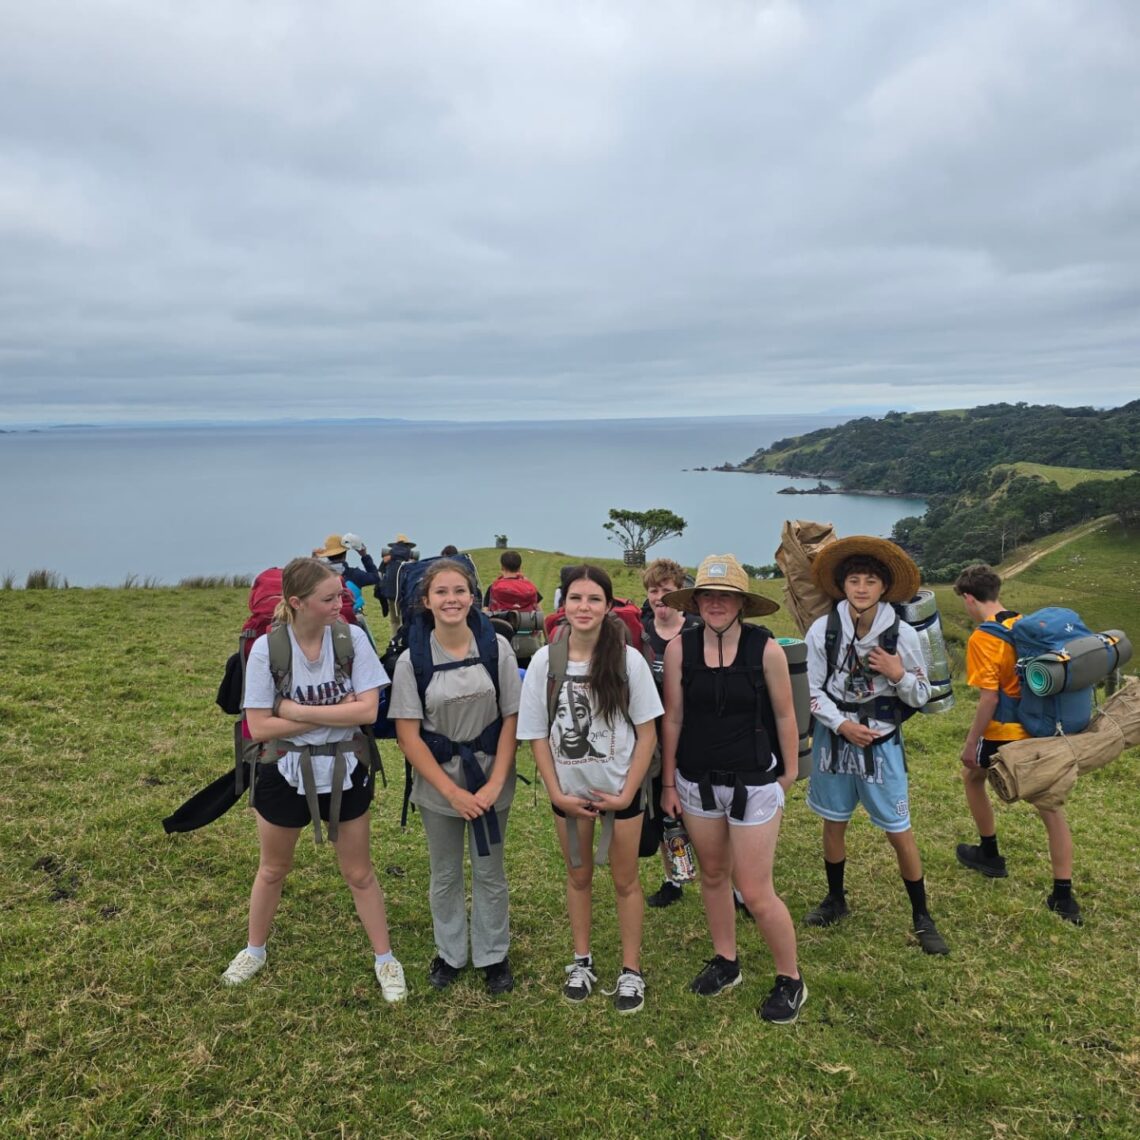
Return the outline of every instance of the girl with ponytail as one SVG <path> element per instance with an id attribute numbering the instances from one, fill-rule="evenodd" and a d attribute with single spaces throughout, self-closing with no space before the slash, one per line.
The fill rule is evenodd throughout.
<path id="1" fill-rule="evenodd" d="M 562 995 L 576 1003 L 588 999 L 597 980 L 590 944 L 595 823 L 603 820 L 597 862 L 604 863 L 608 843 L 610 869 L 615 888 L 622 953 L 621 969 L 612 996 L 618 1013 L 633 1013 L 643 1007 L 645 982 L 639 970 L 644 902 L 638 872 L 638 851 L 642 825 L 642 787 L 656 743 L 655 719 L 663 712 L 649 666 L 638 651 L 627 645 L 623 624 L 608 615 L 614 599 L 610 577 L 598 567 L 583 564 L 567 574 L 569 581 L 563 599 L 569 634 L 540 649 L 531 661 L 524 681 L 517 733 L 519 740 L 529 739 L 555 815 L 555 824 L 567 869 L 567 901 L 574 951 Z"/>
<path id="2" fill-rule="evenodd" d="M 347 626 L 352 648 L 345 668 L 333 642 L 333 629 L 341 614 L 342 583 L 337 571 L 312 557 L 292 560 L 282 571 L 282 597 L 275 612 L 275 626 L 252 644 L 247 664 L 242 705 L 251 738 L 265 745 L 250 796 L 257 819 L 260 858 L 250 897 L 247 947 L 238 952 L 222 976 L 223 985 L 245 984 L 265 966 L 267 939 L 300 833 L 311 820 L 320 842 L 320 821 L 326 821 L 340 868 L 375 954 L 374 971 L 385 1001 L 402 1001 L 407 992 L 402 967 L 392 954 L 384 898 L 371 863 L 368 814 L 374 791 L 369 762 L 369 743 L 360 730 L 376 721 L 379 690 L 390 682 L 365 633 L 357 626 Z M 284 652 L 287 670 L 276 677 L 270 661 L 275 656 L 283 634 L 289 640 Z"/>

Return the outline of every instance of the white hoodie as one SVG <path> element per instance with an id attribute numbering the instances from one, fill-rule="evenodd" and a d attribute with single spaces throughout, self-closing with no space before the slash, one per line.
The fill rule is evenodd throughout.
<path id="1" fill-rule="evenodd" d="M 854 632 L 849 606 L 845 601 L 839 603 L 840 627 L 835 669 L 824 690 L 827 667 L 826 633 L 828 614 L 821 617 L 810 626 L 805 638 L 808 648 L 808 678 L 813 716 L 834 732 L 845 718 L 858 722 L 858 715 L 841 712 L 835 705 L 836 700 L 848 703 L 869 701 L 877 697 L 895 695 L 912 708 L 921 708 L 929 699 L 931 691 L 918 634 L 905 622 L 899 622 L 897 651 L 905 671 L 897 685 L 867 667 L 870 691 L 856 693 L 850 686 L 848 659 Z M 868 633 L 855 642 L 855 654 L 865 663 L 867 656 L 879 643 L 879 637 L 895 622 L 895 611 L 888 603 L 880 602 Z M 869 718 L 868 725 L 877 731 L 888 732 L 894 729 L 894 722 Z"/>

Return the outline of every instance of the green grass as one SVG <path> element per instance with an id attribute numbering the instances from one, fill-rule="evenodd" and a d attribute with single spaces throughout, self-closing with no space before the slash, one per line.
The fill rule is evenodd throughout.
<path id="1" fill-rule="evenodd" d="M 5 632 L 5 683 L 0 693 L 0 1126 L 4 1135 L 559 1136 L 589 1133 L 618 1136 L 1131 1137 L 1140 1086 L 1135 903 L 1140 885 L 1135 752 L 1082 782 L 1070 802 L 1084 929 L 1064 925 L 1041 905 L 1051 883 L 1042 827 L 1023 805 L 998 809 L 1009 880 L 986 882 L 955 866 L 954 844 L 971 836 L 956 760 L 973 707 L 964 688 L 955 711 L 908 724 L 913 811 L 934 912 L 954 951 L 948 960 L 926 959 L 909 940 L 906 901 L 887 845 L 861 817 L 851 827 L 849 869 L 853 918 L 834 931 L 801 930 L 800 957 L 811 996 L 796 1027 L 766 1027 L 754 1014 L 771 980 L 771 962 L 752 927 L 738 924 L 745 985 L 709 1001 L 685 989 L 711 950 L 695 890 L 668 911 L 646 911 L 644 963 L 649 985 L 645 1012 L 620 1019 L 600 995 L 573 1009 L 558 994 L 570 948 L 561 866 L 544 797 L 520 786 L 507 837 L 516 993 L 492 1001 L 469 973 L 447 994 L 431 993 L 424 978 L 432 947 L 425 845 L 417 818 L 400 833 L 398 779 L 378 797 L 373 814 L 375 864 L 387 895 L 393 939 L 413 990 L 405 1008 L 385 1007 L 371 974 L 371 957 L 329 850 L 303 837 L 272 936 L 268 969 L 246 988 L 224 991 L 217 976 L 242 942 L 257 841 L 245 804 L 196 834 L 166 837 L 159 820 L 229 763 L 229 722 L 212 703 L 222 666 L 246 611 L 243 588 L 0 591 L 0 626 Z M 1135 624 L 1136 543 L 1105 533 L 1073 545 L 1014 580 L 1008 601 L 1023 607 L 1064 599 L 1097 626 Z M 819 822 L 805 809 L 802 784 L 792 791 L 777 860 L 778 885 L 797 918 L 822 896 Z M 607 985 L 618 967 L 613 892 L 603 871 L 597 878 L 593 947 Z M 524 551 L 524 567 L 550 599 L 563 555 Z M 619 565 L 618 592 L 641 598 L 632 573 Z M 498 554 L 474 552 L 485 582 Z M 384 745 L 389 778 L 402 770 L 393 746 Z M 647 861 L 642 882 L 655 888 L 660 868 Z M 960 606 L 940 589 L 948 623 Z M 533 774 L 533 758 L 521 748 L 520 771 Z M 373 630 L 388 632 L 369 600 Z"/>
<path id="2" fill-rule="evenodd" d="M 994 465 L 993 471 L 1013 471 L 1020 475 L 1036 478 L 1056 484 L 1062 490 L 1067 491 L 1085 482 L 1097 480 L 1111 481 L 1126 478 L 1135 473 L 1131 470 L 1109 469 L 1090 469 L 1056 466 L 1027 462 Z"/>

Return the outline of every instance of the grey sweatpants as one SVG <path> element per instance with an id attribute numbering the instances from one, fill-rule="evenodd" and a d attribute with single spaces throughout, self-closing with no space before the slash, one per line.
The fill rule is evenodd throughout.
<path id="1" fill-rule="evenodd" d="M 468 821 L 420 807 L 419 811 L 428 843 L 431 874 L 429 898 L 438 953 L 452 966 L 460 968 L 468 963 L 466 898 L 464 868 L 464 846 L 469 847 L 472 870 L 471 938 L 471 961 L 477 969 L 499 962 L 507 956 L 509 948 L 509 919 L 508 890 L 503 858 L 509 808 L 497 812 L 504 843 L 490 844 L 490 855 L 478 856 Z"/>

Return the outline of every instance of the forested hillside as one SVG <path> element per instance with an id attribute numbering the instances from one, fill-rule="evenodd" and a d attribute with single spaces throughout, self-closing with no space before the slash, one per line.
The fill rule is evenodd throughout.
<path id="1" fill-rule="evenodd" d="M 962 566 L 974 561 L 1000 562 L 1022 543 L 1104 514 L 1117 514 L 1128 525 L 1140 524 L 1140 472 L 1121 478 L 1121 472 L 1140 469 L 1140 399 L 1113 410 L 998 404 L 967 410 L 889 414 L 881 419 L 865 418 L 776 443 L 755 453 L 736 469 L 836 479 L 847 489 L 924 495 L 929 502 L 925 516 L 904 518 L 895 525 L 893 537 L 919 560 L 928 581 L 950 581 Z M 1067 469 L 1072 477 L 1061 479 L 1009 466 L 1020 463 Z"/>

